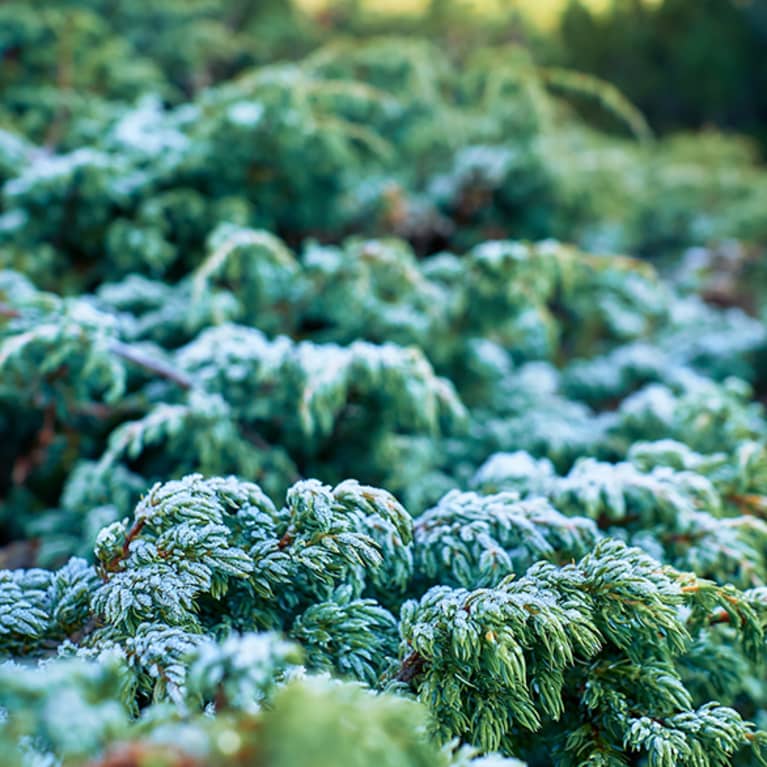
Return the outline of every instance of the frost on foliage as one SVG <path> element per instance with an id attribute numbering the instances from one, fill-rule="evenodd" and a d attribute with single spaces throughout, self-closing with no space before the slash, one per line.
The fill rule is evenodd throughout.
<path id="1" fill-rule="evenodd" d="M 41 514 L 30 522 L 28 530 L 31 535 L 40 536 L 40 547 L 38 551 L 38 561 L 46 567 L 59 562 L 71 552 L 80 557 L 91 558 L 97 536 L 102 528 L 118 520 L 134 508 L 147 484 L 144 478 L 121 465 L 111 465 L 107 469 L 89 460 L 76 465 L 68 477 L 62 491 L 60 507 Z"/>
<path id="2" fill-rule="evenodd" d="M 556 476 L 547 461 L 536 461 L 525 453 L 495 454 L 477 472 L 471 483 L 485 492 L 516 491 L 527 497 L 545 496 L 555 508 L 574 522 L 589 518 L 607 535 L 620 538 L 644 549 L 660 560 L 722 582 L 730 581 L 744 587 L 760 584 L 767 574 L 767 562 L 763 554 L 767 525 L 756 515 L 742 513 L 756 496 L 742 488 L 740 496 L 731 489 L 738 459 L 759 468 L 764 455 L 755 445 L 731 458 L 712 456 L 705 459 L 684 447 L 682 453 L 676 443 L 668 441 L 638 445 L 631 455 L 634 462 L 607 463 L 588 458 L 580 459 L 566 476 Z M 527 467 L 529 473 L 520 472 L 520 467 Z"/>
<path id="3" fill-rule="evenodd" d="M 232 578 L 245 579 L 253 570 L 253 562 L 245 551 L 232 543 L 230 509 L 216 491 L 215 483 L 206 483 L 197 475 L 184 480 L 154 487 L 138 506 L 130 529 L 125 522 L 116 523 L 102 530 L 97 541 L 96 553 L 106 581 L 94 596 L 94 608 L 103 615 L 112 631 L 121 626 L 133 631 L 141 622 L 162 618 L 166 624 L 192 628 L 199 626 L 195 611 L 195 598 L 206 591 L 219 598 L 225 594 Z M 250 489 L 244 488 L 246 508 L 272 505 L 256 485 Z"/>
<path id="4" fill-rule="evenodd" d="M 426 734 L 427 712 L 422 705 L 401 696 L 374 693 L 357 684 L 298 674 L 286 684 L 285 677 L 298 657 L 295 647 L 271 635 L 247 635 L 201 644 L 190 656 L 189 692 L 185 704 L 177 709 L 159 707 L 134 721 L 119 696 L 124 692 L 125 668 L 118 654 L 110 654 L 98 662 L 78 660 L 59 661 L 39 669 L 23 669 L 13 665 L 0 667 L 0 702 L 5 715 L 0 725 L 0 740 L 5 748 L 3 763 L 13 767 L 34 765 L 79 764 L 102 752 L 107 760 L 142 759 L 141 763 L 209 765 L 215 767 L 254 763 L 285 767 L 370 763 L 416 767 L 523 767 L 521 762 L 496 755 L 478 756 L 475 748 L 437 747 Z M 204 702 L 214 703 L 216 715 L 199 710 Z"/>
<path id="5" fill-rule="evenodd" d="M 210 640 L 201 643 L 189 654 L 187 660 L 189 664 L 186 692 L 187 699 L 196 701 L 199 707 L 205 702 L 212 702 L 220 709 L 231 709 L 252 713 L 258 712 L 263 702 L 273 691 L 281 675 L 290 667 L 301 662 L 301 652 L 297 646 L 270 634 L 247 634 L 240 636 L 232 635 L 220 643 Z"/>
<path id="6" fill-rule="evenodd" d="M 455 63 L 447 50 L 411 38 L 339 42 L 298 61 L 308 31 L 276 3 L 209 2 L 101 3 L 80 1 L 32 9 L 20 1 L 0 5 L 0 23 L 12 62 L 4 70 L 0 141 L 0 396 L 0 555 L 28 569 L 0 571 L 0 655 L 16 662 L 0 669 L 0 752 L 11 767 L 131 764 L 201 767 L 335 765 L 511 765 L 700 767 L 765 763 L 764 629 L 767 612 L 767 420 L 763 406 L 765 337 L 759 242 L 764 241 L 765 175 L 736 140 L 710 136 L 636 144 L 595 132 L 558 102 L 563 93 L 591 97 L 640 135 L 641 115 L 595 80 L 540 67 L 519 46 L 471 52 Z M 655 257 L 734 235 L 749 238 L 720 275 L 713 261 L 678 290 L 673 271 L 605 252 L 617 248 Z M 288 39 L 290 64 L 251 66 L 274 56 L 271 12 Z M 719 308 L 686 291 L 725 282 L 740 274 L 715 300 L 748 308 Z"/>
<path id="7" fill-rule="evenodd" d="M 479 465 L 492 453 L 508 450 L 523 450 L 537 457 L 547 457 L 559 470 L 569 467 L 578 456 L 596 454 L 609 447 L 611 431 L 617 422 L 616 414 L 611 412 L 596 413 L 581 402 L 564 397 L 560 390 L 560 375 L 550 363 L 534 362 L 517 368 L 498 389 L 493 406 L 476 411 L 470 426 L 469 437 L 466 441 L 468 449 Z"/>
<path id="8" fill-rule="evenodd" d="M 411 519 L 391 495 L 350 481 L 332 489 L 315 481 L 298 483 L 289 491 L 285 508 L 278 510 L 258 486 L 231 478 L 206 480 L 194 475 L 179 481 L 155 486 L 137 507 L 131 527 L 121 521 L 103 529 L 97 543 L 99 569 L 105 582 L 93 594 L 93 608 L 106 625 L 96 633 L 97 642 L 129 640 L 130 652 L 151 675 L 158 662 L 183 655 L 172 647 L 195 641 L 193 635 L 216 629 L 219 621 L 232 621 L 246 631 L 261 626 L 283 629 L 307 642 L 309 664 L 321 668 L 336 666 L 344 672 L 374 681 L 383 656 L 373 648 L 392 646 L 396 623 L 392 615 L 364 593 L 392 599 L 404 591 L 412 572 Z M 166 670 L 160 681 L 181 687 L 182 669 Z"/>
<path id="9" fill-rule="evenodd" d="M 186 688 L 189 659 L 203 639 L 200 635 L 163 623 L 140 623 L 124 643 L 125 660 L 136 675 L 136 694 L 151 700 L 161 701 L 167 698 L 179 704 L 183 701 Z"/>
<path id="10" fill-rule="evenodd" d="M 173 465 L 172 475 L 183 475 L 197 470 L 211 475 L 233 473 L 254 478 L 266 486 L 276 496 L 298 475 L 295 465 L 285 450 L 264 440 L 259 433 L 242 430 L 231 408 L 219 394 L 208 394 L 193 388 L 181 403 L 160 402 L 141 418 L 122 423 L 110 434 L 106 448 L 99 461 L 81 468 L 89 483 L 104 484 L 109 482 L 108 476 L 117 472 L 127 472 L 126 465 L 138 466 L 145 477 L 145 486 L 165 475 L 157 464 L 157 455 L 161 455 L 161 465 Z M 120 507 L 122 514 L 131 509 Z"/>
<path id="11" fill-rule="evenodd" d="M 65 566 L 54 572 L 40 569 L 0 571 L 0 580 L 3 585 L 0 591 L 0 656 L 42 651 L 45 640 L 60 641 L 79 630 L 86 622 L 90 614 L 90 600 L 97 581 L 95 569 L 82 559 L 72 559 Z"/>
<path id="12" fill-rule="evenodd" d="M 570 363 L 563 373 L 563 390 L 569 397 L 589 403 L 598 404 L 624 397 L 647 383 L 662 380 L 672 360 L 656 346 L 642 341 L 622 346 L 607 354 L 583 360 L 576 360 Z"/>
<path id="13" fill-rule="evenodd" d="M 132 273 L 119 281 L 102 283 L 95 294 L 96 305 L 119 315 L 124 338 L 129 341 L 150 341 L 161 345 L 165 348 L 175 348 L 194 337 L 203 327 L 226 320 L 233 320 L 240 311 L 235 297 L 228 291 L 211 287 L 201 295 L 195 295 L 192 280 L 188 278 L 172 285 Z"/>
<path id="14" fill-rule="evenodd" d="M 329 588 L 349 582 L 354 593 L 360 594 L 366 587 L 384 597 L 401 593 L 408 583 L 412 569 L 412 556 L 409 545 L 412 540 L 412 522 L 408 514 L 390 494 L 349 480 L 333 488 L 311 480 L 296 484 L 288 491 L 281 545 L 292 563 L 293 571 L 290 581 L 299 591 L 327 598 L 330 594 Z M 288 592 L 282 599 L 291 599 Z"/>
<path id="15" fill-rule="evenodd" d="M 205 301 L 215 283 L 224 282 L 235 296 L 239 306 L 239 319 L 246 320 L 266 332 L 278 332 L 289 320 L 285 314 L 297 282 L 299 267 L 292 253 L 278 238 L 266 231 L 258 231 L 232 225 L 221 225 L 210 234 L 210 254 L 195 271 L 192 277 L 192 301 L 196 303 Z"/>
<path id="16" fill-rule="evenodd" d="M 516 490 L 523 496 L 545 495 L 556 475 L 552 464 L 547 458 L 535 459 L 529 453 L 520 450 L 513 453 L 496 453 L 489 457 L 478 469 L 471 481 L 473 487 L 485 494 L 497 492 L 501 489 Z"/>
<path id="17" fill-rule="evenodd" d="M 767 448 L 762 442 L 750 440 L 740 443 L 735 450 L 729 453 L 716 452 L 711 454 L 697 453 L 684 443 L 671 440 L 661 440 L 654 442 L 639 442 L 634 444 L 628 454 L 628 459 L 642 470 L 647 471 L 657 466 L 667 466 L 678 471 L 682 470 L 693 471 L 707 477 L 721 494 L 724 507 L 738 512 L 759 511 L 763 503 L 761 499 L 767 489 Z"/>
<path id="18" fill-rule="evenodd" d="M 87 551 L 75 542 L 80 536 L 92 539 L 98 527 L 130 512 L 131 499 L 88 506 L 55 502 L 63 473 L 83 471 L 94 485 L 131 485 L 125 470 L 143 478 L 143 485 L 188 473 L 235 474 L 258 481 L 276 499 L 302 475 L 337 483 L 348 476 L 389 487 L 418 512 L 463 482 L 493 452 L 523 449 L 565 471 L 582 454 L 618 461 L 635 441 L 674 437 L 707 454 L 767 435 L 763 413 L 741 381 L 716 382 L 702 375 L 708 364 L 684 358 L 702 369 L 666 364 L 678 352 L 657 324 L 677 299 L 662 291 L 650 303 L 639 302 L 647 285 L 658 285 L 654 272 L 630 260 L 593 257 L 550 241 L 536 245 L 499 241 L 476 247 L 462 258 L 448 253 L 418 261 L 405 244 L 390 240 L 352 240 L 340 247 L 311 245 L 303 255 L 290 253 L 282 242 L 258 229 L 225 224 L 211 241 L 212 253 L 194 273 L 169 286 L 138 275 L 100 287 L 96 296 L 62 301 L 5 272 L 12 315 L 0 321 L 17 373 L 8 397 L 24 382 L 24 413 L 0 412 L 7 429 L 24 429 L 24 439 L 33 441 L 41 424 L 54 432 L 54 444 L 41 463 L 30 462 L 17 445 L 8 458 L 19 476 L 34 475 L 33 492 L 23 500 L 43 518 L 38 526 L 24 519 L 20 533 L 29 536 L 45 530 L 47 540 L 41 561 L 52 562 Z M 580 290 L 595 291 L 608 303 L 626 300 L 641 318 L 629 346 L 605 327 L 600 302 L 583 303 Z M 28 332 L 57 325 L 47 346 L 51 372 L 33 388 L 25 383 L 47 366 Z M 88 429 L 90 470 L 81 464 L 69 424 Z M 60 343 L 60 316 L 76 310 L 75 347 Z M 261 323 L 262 314 L 288 335 L 269 336 L 245 323 Z M 36 487 L 53 478 L 53 502 Z M 582 352 L 589 357 L 557 369 L 560 362 Z M 79 373 L 93 369 L 87 387 Z M 59 365 L 63 353 L 75 368 Z"/>
<path id="19" fill-rule="evenodd" d="M 690 296 L 672 303 L 669 327 L 660 334 L 659 346 L 676 360 L 676 364 L 687 364 L 717 379 L 724 379 L 733 375 L 750 381 L 754 376 L 758 355 L 767 345 L 767 331 L 763 323 L 738 308 L 716 310 L 697 296 Z"/>
<path id="20" fill-rule="evenodd" d="M 696 710 L 674 666 L 674 659 L 685 653 L 692 638 L 679 607 L 688 602 L 695 614 L 726 602 L 727 595 L 704 584 L 686 582 L 684 575 L 660 567 L 655 560 L 616 541 L 602 541 L 578 563 L 560 568 L 539 562 L 518 580 L 506 579 L 494 588 L 470 591 L 436 586 L 418 602 L 406 602 L 402 615 L 402 664 L 398 678 L 412 686 L 435 713 L 434 725 L 442 739 L 460 735 L 483 748 L 514 751 L 525 731 L 536 731 L 567 764 L 597 759 L 601 751 L 614 752 L 616 764 L 624 763 L 621 752 L 643 752 L 652 763 L 718 765 L 737 750 L 752 743 L 752 728 L 734 710 L 712 704 Z M 582 691 L 583 712 L 592 724 L 584 724 L 566 702 L 571 685 Z M 762 632 L 758 622 L 746 617 L 740 624 L 747 638 L 751 629 Z M 656 738 L 647 737 L 647 726 L 655 727 Z M 755 741 L 754 747 L 760 755 L 764 746 Z M 732 605 L 741 604 L 733 591 Z M 641 684 L 629 683 L 634 674 Z"/>
<path id="21" fill-rule="evenodd" d="M 680 387 L 661 384 L 650 384 L 623 400 L 618 410 L 618 419 L 615 429 L 616 435 L 628 446 L 639 440 L 657 440 L 669 438 L 684 442 L 694 450 L 703 453 L 715 453 L 725 449 L 735 449 L 741 441 L 764 440 L 767 430 L 763 406 L 751 400 L 751 389 L 744 380 L 729 378 L 720 384 L 699 376 L 687 376 Z"/>
<path id="22" fill-rule="evenodd" d="M 269 340 L 259 331 L 241 326 L 224 325 L 204 332 L 192 344 L 179 351 L 178 362 L 207 389 L 221 393 L 243 419 L 252 422 L 268 422 L 276 408 L 284 420 L 285 440 L 290 444 L 291 436 L 300 442 L 317 440 L 329 435 L 344 409 L 352 399 L 380 408 L 387 417 L 391 428 L 404 427 L 426 431 L 439 429 L 440 424 L 462 419 L 463 411 L 451 385 L 436 375 L 420 351 L 390 345 L 376 346 L 360 342 L 345 347 L 307 343 L 295 344 L 285 337 Z M 275 391 L 269 399 L 261 396 Z"/>
<path id="23" fill-rule="evenodd" d="M 14 635 L 34 639 L 40 637 L 47 627 L 48 613 L 43 609 L 45 602 L 45 590 L 50 578 L 45 571 L 2 571 L 3 587 L 1 594 L 2 604 L 0 610 L 3 644 L 12 646 Z"/>
<path id="24" fill-rule="evenodd" d="M 590 520 L 580 517 L 566 518 L 542 498 L 520 501 L 517 494 L 510 492 L 484 496 L 453 491 L 442 499 L 438 505 L 422 514 L 415 522 L 415 552 L 417 573 L 428 582 L 467 587 L 493 586 L 507 576 L 523 572 L 534 563 L 541 560 L 565 561 L 578 558 L 589 550 L 598 537 L 597 527 Z"/>
<path id="25" fill-rule="evenodd" d="M 315 603 L 298 616 L 289 630 L 289 636 L 299 642 L 305 648 L 307 665 L 316 670 L 333 671 L 342 676 L 363 680 L 372 686 L 376 684 L 396 653 L 397 641 L 397 623 L 394 616 L 371 599 L 352 599 L 352 588 L 339 586 L 328 601 Z"/>
<path id="26" fill-rule="evenodd" d="M 189 760 L 219 766 L 238 762 L 257 753 L 271 765 L 292 765 L 317 763 L 317 758 L 353 760 L 361 754 L 379 763 L 381 758 L 395 758 L 398 765 L 452 764 L 449 751 L 440 751 L 427 738 L 424 731 L 425 711 L 416 703 L 396 697 L 375 695 L 359 687 L 319 678 L 307 678 L 279 686 L 279 673 L 295 659 L 295 648 L 269 635 L 249 635 L 199 647 L 192 663 L 189 703 L 215 699 L 219 716 L 202 716 L 197 705 L 180 714 L 161 710 L 141 721 L 132 722 L 119 698 L 124 671 L 117 655 L 98 662 L 64 661 L 40 669 L 0 668 L 3 683 L 0 702 L 8 716 L 0 727 L 0 738 L 10 746 L 6 756 L 14 766 L 23 761 L 9 738 L 32 739 L 40 752 L 64 758 L 66 764 L 78 764 L 105 749 L 117 756 L 126 740 L 135 743 L 133 754 Z M 327 739 L 338 721 L 345 721 L 349 737 Z M 267 694 L 272 701 L 265 711 L 259 705 Z M 469 765 L 470 755 L 462 753 L 460 765 Z"/>
<path id="27" fill-rule="evenodd" d="M 650 519 L 696 514 L 685 506 L 718 498 L 713 485 L 701 475 L 660 466 L 645 475 L 629 463 L 613 465 L 584 462 L 562 479 L 549 465 L 518 454 L 494 459 L 493 481 L 501 482 L 504 465 L 525 493 L 524 467 L 539 467 L 543 480 L 531 494 L 547 486 L 558 508 L 540 496 L 521 499 L 517 491 L 486 495 L 452 492 L 414 522 L 390 494 L 349 480 L 333 488 L 313 480 L 296 483 L 279 509 L 257 485 L 231 477 L 204 479 L 197 475 L 153 487 L 137 506 L 132 519 L 105 526 L 97 541 L 98 569 L 76 560 L 58 571 L 4 573 L 12 603 L 5 610 L 10 652 L 29 652 L 48 638 L 65 642 L 62 654 L 77 653 L 97 668 L 113 657 L 119 668 L 119 705 L 126 713 L 152 702 L 170 701 L 187 718 L 211 703 L 217 712 L 209 726 L 225 726 L 226 716 L 272 716 L 296 664 L 377 685 L 411 686 L 431 712 L 429 727 L 445 742 L 455 737 L 486 752 L 529 755 L 531 732 L 539 732 L 561 765 L 603 748 L 661 758 L 663 739 L 671 739 L 681 762 L 699 752 L 697 724 L 720 722 L 725 740 L 716 745 L 702 741 L 713 765 L 750 742 L 761 749 L 761 737 L 731 709 L 708 702 L 716 691 L 739 691 L 728 668 L 747 669 L 763 655 L 765 604 L 759 589 L 744 593 L 668 567 L 638 549 L 602 537 L 595 524 L 607 515 L 614 528 L 640 510 Z M 726 641 L 734 657 L 707 683 L 704 670 Z M 160 739 L 172 724 L 162 708 L 140 727 L 156 727 Z M 251 631 L 265 627 L 281 631 L 297 645 Z M 645 722 L 662 727 L 655 741 L 645 736 Z M 583 717 L 599 723 L 597 730 L 583 731 Z M 59 754 L 69 747 L 54 739 L 50 744 Z M 462 765 L 469 757 L 465 751 L 453 755 Z M 711 531 L 722 547 L 722 532 Z"/>
<path id="28" fill-rule="evenodd" d="M 117 335 L 118 326 L 114 318 L 99 311 L 84 300 L 62 300 L 43 294 L 27 302 L 22 294 L 20 302 L 10 295 L 10 320 L 0 320 L 0 396 L 6 398 L 17 392 L 24 392 L 24 399 L 40 398 L 35 404 L 54 402 L 61 411 L 65 409 L 63 378 L 70 396 L 77 401 L 97 401 L 114 402 L 124 394 L 126 386 L 126 373 L 123 361 L 111 353 L 111 346 Z"/>
<path id="29" fill-rule="evenodd" d="M 32 741 L 36 750 L 51 760 L 63 759 L 72 764 L 83 763 L 128 730 L 129 712 L 120 697 L 124 690 L 125 670 L 118 654 L 103 656 L 99 664 L 76 660 L 46 662 L 41 668 L 24 667 L 11 663 L 0 665 L 0 705 L 6 713 L 5 721 L 0 726 L 0 738 L 8 737 L 10 741 L 6 755 L 12 765 L 18 756 L 16 742 Z M 18 764 L 28 764 L 19 757 Z"/>

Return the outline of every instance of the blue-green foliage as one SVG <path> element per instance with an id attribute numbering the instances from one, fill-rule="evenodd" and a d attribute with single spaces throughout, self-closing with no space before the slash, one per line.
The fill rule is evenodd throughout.
<path id="1" fill-rule="evenodd" d="M 640 114 L 613 89 L 586 76 L 540 67 L 519 46 L 451 54 L 415 37 L 332 43 L 299 58 L 317 34 L 283 3 L 36 0 L 0 8 L 3 103 L 0 109 L 0 714 L 0 751 L 10 767 L 215 767 L 500 766 L 707 767 L 767 764 L 767 690 L 763 674 L 767 620 L 767 331 L 762 320 L 765 174 L 734 138 L 653 140 Z M 596 133 L 572 113 L 567 99 L 586 97 L 617 117 L 625 138 Z M 644 260 L 611 254 L 616 248 L 660 260 L 662 272 Z M 289 51 L 297 60 L 275 62 L 273 50 Z"/>
<path id="2" fill-rule="evenodd" d="M 311 245 L 297 256 L 271 235 L 239 227 L 212 237 L 210 258 L 176 286 L 131 278 L 70 299 L 39 291 L 17 273 L 5 272 L 2 360 L 7 408 L 46 436 L 36 454 L 18 453 L 12 462 L 17 538 L 44 533 L 38 556 L 50 564 L 95 545 L 94 565 L 77 558 L 57 570 L 6 571 L 2 648 L 7 657 L 44 657 L 54 646 L 98 664 L 119 656 L 126 723 L 147 705 L 173 707 L 189 718 L 201 705 L 237 699 L 247 715 L 260 717 L 260 692 L 211 692 L 217 654 L 237 632 L 277 631 L 300 644 L 304 668 L 418 696 L 430 712 L 427 730 L 440 742 L 455 738 L 486 751 L 565 765 L 591 759 L 618 766 L 634 751 L 659 764 L 725 764 L 746 745 L 761 760 L 763 738 L 750 723 L 764 699 L 756 668 L 762 653 L 767 562 L 765 416 L 752 396 L 765 337 L 762 326 L 744 314 L 691 303 L 639 261 L 586 254 L 555 243 L 489 242 L 460 257 L 447 253 L 418 261 L 402 242 L 353 240 L 341 247 Z M 196 672 L 193 658 L 207 646 L 212 669 Z M 165 326 L 165 297 L 173 300 L 176 337 Z M 85 427 L 88 448 L 72 449 L 72 430 Z M 399 496 L 358 483 L 347 476 L 387 485 Z M 704 347 L 692 331 L 702 321 L 710 333 Z M 280 688 L 283 670 L 256 678 Z"/>

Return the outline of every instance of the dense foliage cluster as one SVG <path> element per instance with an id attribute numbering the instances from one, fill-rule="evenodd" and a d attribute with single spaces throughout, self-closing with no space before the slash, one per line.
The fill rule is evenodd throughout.
<path id="1" fill-rule="evenodd" d="M 741 141 L 714 135 L 656 140 L 632 105 L 608 85 L 573 72 L 543 68 L 518 47 L 475 51 L 460 60 L 417 38 L 336 41 L 288 63 L 260 63 L 287 49 L 309 47 L 314 32 L 278 3 L 149 3 L 60 0 L 2 5 L 0 175 L 0 693 L 0 751 L 9 767 L 397 766 L 494 767 L 767 765 L 767 416 L 763 400 L 767 386 L 767 175 Z M 570 98 L 590 99 L 623 126 L 623 136 L 602 134 L 573 115 Z"/>

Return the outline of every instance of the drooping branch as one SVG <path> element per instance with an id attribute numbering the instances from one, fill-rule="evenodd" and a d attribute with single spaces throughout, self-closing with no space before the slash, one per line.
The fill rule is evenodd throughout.
<path id="1" fill-rule="evenodd" d="M 190 377 L 161 360 L 150 356 L 130 345 L 115 340 L 110 343 L 109 348 L 112 353 L 165 379 L 185 390 L 193 388 L 193 382 Z"/>

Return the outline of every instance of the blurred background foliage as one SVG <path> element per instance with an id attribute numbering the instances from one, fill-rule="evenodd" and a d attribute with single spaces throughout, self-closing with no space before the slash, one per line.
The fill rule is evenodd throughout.
<path id="1" fill-rule="evenodd" d="M 27 414 L 17 405 L 46 349 L 67 351 L 57 332 L 86 347 L 84 371 L 96 370 L 107 395 L 144 384 L 108 361 L 133 341 L 172 358 L 208 327 L 243 321 L 270 336 L 287 333 L 296 348 L 251 341 L 267 357 L 281 360 L 269 374 L 310 381 L 303 341 L 345 345 L 357 339 L 417 345 L 471 405 L 492 399 L 482 376 L 507 374 L 479 347 L 454 348 L 465 331 L 513 350 L 519 363 L 544 359 L 560 367 L 573 358 L 604 354 L 602 307 L 568 302 L 569 272 L 544 246 L 534 258 L 483 241 L 557 239 L 589 254 L 624 253 L 651 261 L 680 293 L 748 313 L 719 346 L 750 343 L 750 323 L 767 314 L 767 174 L 763 166 L 765 4 L 719 0 L 616 0 L 602 3 L 427 0 L 419 5 L 352 0 L 308 4 L 276 0 L 15 0 L 0 3 L 0 319 L 10 338 L 21 331 L 23 364 L 16 365 L 16 346 L 0 360 L 10 384 L 0 392 L 0 426 L 24 439 L 0 446 L 0 493 L 35 484 L 31 508 L 55 507 L 75 458 L 102 456 L 111 427 L 147 409 L 134 403 L 97 429 L 93 442 L 75 445 L 52 475 L 26 463 L 40 433 L 51 443 L 57 409 L 70 409 L 70 392 L 30 402 Z M 546 300 L 525 309 L 505 331 L 496 327 L 507 309 L 490 301 L 497 280 L 524 280 L 529 261 L 532 286 L 549 263 Z M 343 361 L 338 391 L 354 400 L 362 395 L 345 384 L 367 365 L 396 390 L 398 368 L 421 365 L 420 360 L 372 358 L 364 348 Z M 162 410 L 163 422 L 200 422 L 200 450 L 208 444 L 206 427 L 226 420 L 208 398 L 196 398 L 181 409 Z M 323 466 L 349 468 L 368 448 L 338 455 L 319 443 L 298 468 L 318 474 Z M 623 316 L 623 297 L 604 311 L 618 316 L 616 338 L 633 342 L 654 324 Z M 391 446 L 380 439 L 368 480 L 388 485 Z M 761 399 L 767 391 L 764 353 L 743 376 Z M 49 317 L 40 349 L 19 317 L 27 311 Z M 182 359 L 193 367 L 212 350 L 226 346 L 213 334 Z M 257 473 L 236 450 L 221 464 L 249 476 Z M 655 317 L 656 287 L 636 293 L 641 311 Z M 686 334 L 702 325 L 697 311 L 680 310 Z M 634 296 L 635 280 L 613 275 L 621 295 Z M 281 423 L 268 423 L 269 438 L 284 442 Z M 166 390 L 151 390 L 150 405 L 168 402 Z M 43 385 L 58 393 L 59 380 L 43 370 Z M 369 437 L 372 431 L 353 418 L 349 429 Z M 421 376 L 425 389 L 438 388 L 429 369 Z M 416 470 L 401 486 L 418 487 L 421 476 Z M 40 290 L 64 295 L 64 304 L 55 303 Z M 404 457 L 396 467 L 416 467 L 418 460 Z M 391 413 L 392 422 L 406 421 L 405 409 Z M 243 446 L 229 435 L 217 435 L 219 442 Z M 484 304 L 486 318 L 465 309 Z M 367 237 L 383 238 L 384 245 L 367 246 Z M 480 434 L 481 450 L 496 439 Z M 173 471 L 145 469 L 162 479 Z M 604 289 L 596 278 L 587 291 Z"/>
<path id="2" fill-rule="evenodd" d="M 291 627 L 313 667 L 373 680 L 396 653 L 393 611 L 410 587 L 491 585 L 497 566 L 512 574 L 543 558 L 559 564 L 582 556 L 602 534 L 639 546 L 660 562 L 763 594 L 767 576 L 767 230 L 765 0 L 601 0 L 420 0 L 0 0 L 0 435 L 0 639 L 12 653 L 45 652 L 81 631 L 144 648 L 131 706 L 167 688 L 156 658 L 182 658 L 200 632 Z M 728 612 L 725 639 L 699 645 L 684 674 L 699 703 L 727 696 L 749 720 L 767 723 L 767 687 L 735 647 Z M 253 479 L 242 502 L 255 512 L 231 538 L 218 504 L 241 493 L 234 479 L 172 483 L 170 509 L 215 509 L 196 530 L 174 516 L 171 546 L 125 521 L 151 484 L 196 473 Z M 2 567 L 62 566 L 69 556 L 90 557 L 96 543 L 104 571 L 120 575 L 86 622 L 97 573 L 80 558 L 56 574 L 3 574 Z M 340 556 L 287 568 L 283 548 L 307 551 L 291 520 L 300 529 L 336 532 L 326 547 Z M 225 579 L 249 574 L 250 556 L 257 556 L 252 592 L 281 606 L 256 613 L 244 590 L 222 603 Z M 127 624 L 148 619 L 178 583 L 180 612 L 162 614 L 159 632 Z M 342 481 L 349 477 L 388 489 L 416 519 L 411 548 L 406 520 L 383 494 Z M 555 683 L 534 681 L 540 691 L 561 689 L 564 666 L 544 660 Z M 644 747 L 610 722 L 617 750 Z M 551 763 L 538 744 L 521 743 L 532 764 Z M 262 577 L 259 551 L 274 551 L 273 579 Z M 380 545 L 386 564 L 379 577 L 364 572 L 377 553 Z M 633 562 L 616 548 L 598 568 Z M 178 580 L 166 581 L 168 551 L 178 558 Z M 480 715 L 481 746 L 496 748 L 494 737 Z M 362 521 L 371 543 L 348 545 Z M 344 645 L 321 638 L 343 624 Z M 302 707 L 292 704 L 284 721 L 305 720 Z M 659 634 L 656 626 L 633 637 L 646 645 Z M 425 626 L 443 621 L 427 601 Z M 289 749 L 269 764 L 298 763 Z M 8 729 L 0 699 L 0 750 Z M 304 476 L 339 486 L 299 485 Z M 285 516 L 276 512 L 290 486 Z M 329 712 L 345 719 L 346 702 Z"/>
<path id="3" fill-rule="evenodd" d="M 28 0 L 22 2 L 0 2 L 0 84 L 6 105 L 28 107 L 17 87 L 36 77 L 48 84 L 50 101 L 55 101 L 55 91 L 82 88 L 127 99 L 145 90 L 154 77 L 168 99 L 178 99 L 254 65 L 282 58 L 296 59 L 330 39 L 346 35 L 358 37 L 392 34 L 428 37 L 457 58 L 480 46 L 513 42 L 526 44 L 540 64 L 555 64 L 597 76 L 617 86 L 640 109 L 657 132 L 714 127 L 746 133 L 767 142 L 767 66 L 763 63 L 767 40 L 767 3 L 756 0 L 171 0 L 160 4 L 146 0 Z"/>
<path id="4" fill-rule="evenodd" d="M 767 4 L 758 0 L 398 0 L 299 0 L 299 5 L 340 28 L 356 33 L 368 31 L 405 31 L 441 38 L 457 50 L 482 42 L 523 41 L 532 47 L 539 60 L 594 74 L 616 85 L 645 115 L 656 131 L 718 127 L 755 135 L 763 145 L 767 142 L 767 67 L 764 62 L 767 45 Z"/>
<path id="5" fill-rule="evenodd" d="M 53 256 L 45 249 L 57 220 L 49 221 L 42 236 L 21 221 L 58 197 L 59 213 L 76 207 L 65 189 L 111 201 L 97 226 L 90 205 L 82 208 L 88 224 L 60 234 L 77 262 L 105 249 L 128 253 L 141 247 L 152 264 L 181 262 L 168 249 L 187 246 L 186 261 L 192 264 L 212 220 L 267 227 L 296 247 L 307 237 L 336 240 L 348 232 L 405 237 L 421 256 L 449 247 L 461 249 L 493 237 L 558 238 L 595 251 L 627 252 L 660 261 L 692 245 L 719 245 L 730 238 L 761 247 L 767 232 L 767 181 L 761 165 L 765 144 L 767 5 L 743 0 L 294 0 L 17 0 L 0 3 L 0 144 L 0 182 L 10 180 L 0 205 L 0 265 L 22 268 L 22 248 L 50 273 Z M 154 173 L 148 191 L 126 167 L 127 145 L 141 130 L 194 145 L 175 166 L 164 149 L 159 153 L 173 168 Z M 268 103 L 271 117 L 249 127 L 240 102 Z M 110 155 L 97 160 L 75 151 L 86 147 Z M 95 187 L 122 173 L 125 178 L 109 189 Z M 49 155 L 69 158 L 55 166 L 39 162 Z M 135 239 L 149 228 L 156 230 L 150 243 Z M 225 210 L 204 210 L 218 197 Z M 308 154 L 323 161 L 304 166 Z"/>

